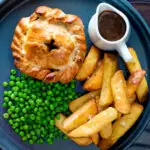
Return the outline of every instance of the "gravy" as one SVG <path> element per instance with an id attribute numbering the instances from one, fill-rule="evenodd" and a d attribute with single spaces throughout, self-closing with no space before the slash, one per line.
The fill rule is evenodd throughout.
<path id="1" fill-rule="evenodd" d="M 98 25 L 99 31 L 102 37 L 107 40 L 110 41 L 115 41 L 120 39 L 124 36 L 126 29 L 126 24 L 124 20 L 121 16 L 114 12 L 110 11 L 104 11 L 99 15 L 98 20 Z"/>

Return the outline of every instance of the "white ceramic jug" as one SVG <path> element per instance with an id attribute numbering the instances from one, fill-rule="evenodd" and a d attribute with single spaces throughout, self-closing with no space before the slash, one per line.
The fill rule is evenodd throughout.
<path id="1" fill-rule="evenodd" d="M 129 37 L 130 33 L 130 24 L 128 18 L 120 11 L 111 5 L 106 3 L 100 3 L 97 7 L 96 12 L 92 17 L 89 23 L 88 30 L 89 36 L 94 45 L 101 49 L 105 50 L 109 50 L 110 51 L 115 49 L 116 50 L 117 50 L 125 62 L 131 61 L 132 59 L 132 57 L 126 45 L 126 43 Z M 98 20 L 99 14 L 100 14 L 104 11 L 108 10 L 106 11 L 112 11 L 120 15 L 124 20 L 126 24 L 126 31 L 123 37 L 120 39 L 116 41 L 109 41 L 103 38 L 100 34 L 98 27 Z"/>

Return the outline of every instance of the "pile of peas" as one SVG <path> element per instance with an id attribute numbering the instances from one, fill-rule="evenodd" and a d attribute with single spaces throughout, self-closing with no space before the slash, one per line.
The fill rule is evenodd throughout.
<path id="1" fill-rule="evenodd" d="M 27 141 L 31 144 L 41 144 L 45 142 L 52 144 L 55 138 L 61 138 L 65 139 L 67 138 L 60 130 L 55 127 L 55 123 L 54 118 L 60 119 L 59 113 L 63 113 L 69 116 L 70 112 L 68 106 L 68 105 L 73 99 L 78 98 L 80 94 L 75 92 L 76 81 L 74 80 L 68 84 L 54 83 L 45 83 L 41 81 L 32 78 L 24 74 L 18 75 L 16 70 L 12 69 L 10 72 L 10 82 L 3 82 L 4 92 L 4 99 L 2 104 L 5 113 L 3 115 L 4 118 L 7 119 L 9 124 L 16 133 L 20 135 L 20 136 L 23 141 Z"/>

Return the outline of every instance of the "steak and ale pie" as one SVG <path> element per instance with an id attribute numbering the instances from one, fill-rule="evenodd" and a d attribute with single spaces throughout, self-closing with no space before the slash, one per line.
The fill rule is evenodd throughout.
<path id="1" fill-rule="evenodd" d="M 69 14 L 65 14 L 62 10 L 55 8 L 54 9 L 44 6 L 39 6 L 35 11 L 30 17 L 21 18 L 19 22 L 16 27 L 13 39 L 11 46 L 14 58 L 14 62 L 17 68 L 19 68 L 21 72 L 38 79 L 47 82 L 58 82 L 67 83 L 73 79 L 77 73 L 84 59 L 86 51 L 86 44 L 84 32 L 84 27 L 81 19 L 77 16 Z"/>

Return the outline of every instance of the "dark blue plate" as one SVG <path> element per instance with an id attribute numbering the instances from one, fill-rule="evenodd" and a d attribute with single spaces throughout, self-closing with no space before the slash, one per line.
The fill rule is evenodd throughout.
<path id="1" fill-rule="evenodd" d="M 90 41 L 87 32 L 88 23 L 91 17 L 95 12 L 96 7 L 102 0 L 52 0 L 31 0 L 33 1 L 27 0 L 22 1 L 20 0 L 9 0 L 0 5 L 0 84 L 4 81 L 8 79 L 9 74 L 9 70 L 14 67 L 13 62 L 10 46 L 12 39 L 13 33 L 16 25 L 19 19 L 24 16 L 29 16 L 34 10 L 38 6 L 42 5 L 46 5 L 50 7 L 57 7 L 61 9 L 66 13 L 72 13 L 77 15 L 81 17 L 85 26 L 85 30 L 87 41 L 88 49 L 92 44 Z M 127 15 L 131 23 L 132 29 L 131 33 L 132 33 L 128 43 L 129 46 L 133 47 L 136 51 L 141 63 L 143 68 L 147 70 L 147 76 L 149 76 L 149 72 L 150 64 L 148 58 L 150 58 L 150 31 L 148 26 L 143 19 L 131 5 L 127 1 L 123 0 L 106 0 L 104 1 L 110 3 L 115 6 L 122 11 Z M 7 121 L 3 120 L 2 115 L 3 110 L 1 106 L 3 99 L 3 89 L 1 85 L 0 87 L 0 147 L 6 150 L 42 150 L 40 149 L 47 150 L 59 150 L 63 149 L 66 150 L 94 150 L 99 149 L 92 145 L 85 147 L 81 147 L 77 145 L 71 141 L 66 141 L 58 140 L 60 141 L 55 141 L 53 145 L 44 144 L 42 145 L 31 145 L 22 142 L 20 138 L 15 134 L 7 123 Z M 121 138 L 114 146 L 112 149 L 127 149 L 142 132 L 146 126 L 149 120 L 148 116 L 150 111 L 150 101 L 148 100 L 144 105 L 145 109 L 142 115 L 135 125 L 128 131 L 126 135 Z M 122 61 L 120 61 L 121 67 L 123 69 L 125 68 Z"/>

